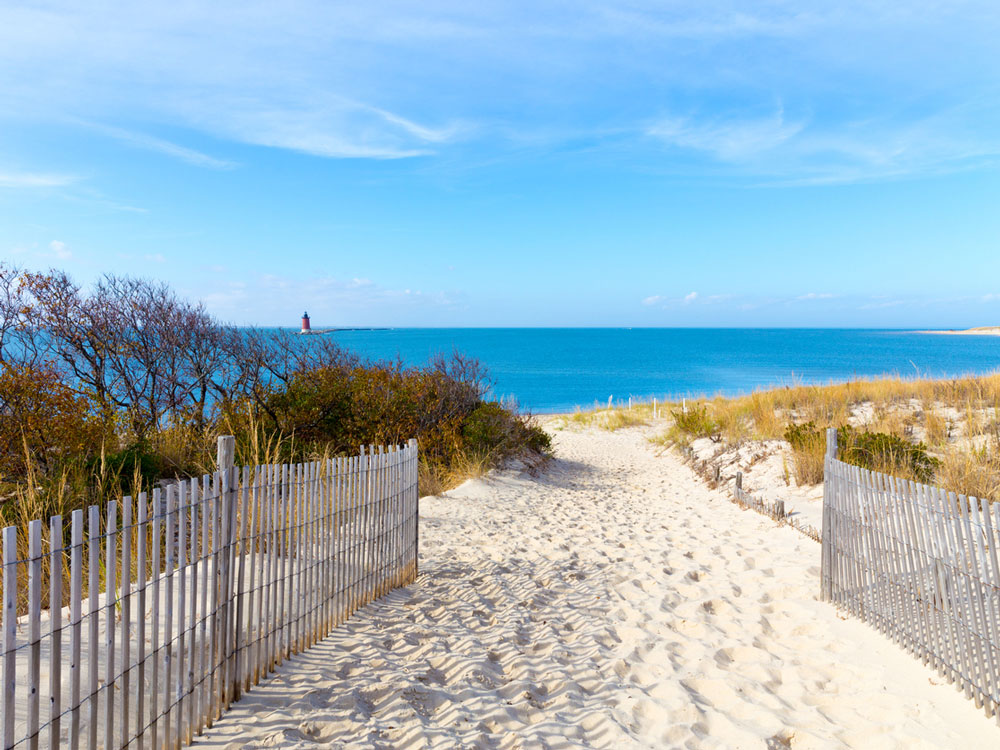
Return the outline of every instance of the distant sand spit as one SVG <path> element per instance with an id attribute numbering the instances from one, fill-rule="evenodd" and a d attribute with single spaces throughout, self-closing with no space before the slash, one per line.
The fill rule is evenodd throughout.
<path id="1" fill-rule="evenodd" d="M 987 327 L 980 327 L 958 330 L 931 330 L 917 331 L 917 333 L 930 334 L 957 335 L 973 335 L 1000 336 L 1000 326 L 989 326 Z"/>
<path id="2" fill-rule="evenodd" d="M 555 432 L 558 458 L 537 476 L 511 470 L 467 483 L 441 497 L 422 499 L 421 579 L 368 606 L 318 646 L 285 662 L 274 676 L 239 701 L 195 746 L 216 748 L 576 748 L 967 748 L 1000 746 L 1000 730 L 957 691 L 874 630 L 818 601 L 820 546 L 799 533 L 732 505 L 721 491 L 707 489 L 673 454 L 659 454 L 647 441 L 647 428 L 613 432 L 591 430 Z"/>

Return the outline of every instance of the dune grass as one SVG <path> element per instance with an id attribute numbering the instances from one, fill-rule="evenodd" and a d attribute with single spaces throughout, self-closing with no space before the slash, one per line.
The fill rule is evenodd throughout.
<path id="1" fill-rule="evenodd" d="M 598 405 L 585 410 L 578 407 L 573 413 L 558 416 L 554 425 L 556 429 L 596 427 L 610 431 L 632 427 L 649 426 L 654 420 L 654 403 L 634 400 L 630 408 L 626 402 L 609 407 Z M 661 417 L 665 412 L 661 401 L 657 406 L 657 416 Z"/>
<path id="2" fill-rule="evenodd" d="M 732 444 L 753 440 L 787 440 L 789 427 L 811 423 L 820 436 L 826 427 L 853 427 L 866 447 L 858 455 L 869 456 L 870 468 L 937 484 L 955 492 L 995 500 L 1000 498 L 1000 373 L 940 380 L 882 377 L 825 385 L 795 385 L 770 389 L 735 398 L 718 397 L 689 400 L 685 411 L 678 411 L 676 404 L 670 408 L 674 423 L 655 441 L 664 444 L 686 444 L 702 436 Z M 819 436 L 790 442 L 796 479 L 803 485 L 821 482 L 825 440 Z M 914 451 L 924 450 L 933 463 L 912 462 Z"/>

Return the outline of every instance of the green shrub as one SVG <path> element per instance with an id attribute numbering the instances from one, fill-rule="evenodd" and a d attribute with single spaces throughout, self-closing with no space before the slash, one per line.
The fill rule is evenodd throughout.
<path id="1" fill-rule="evenodd" d="M 838 453 L 842 461 L 871 470 L 888 474 L 894 474 L 924 482 L 929 482 L 940 462 L 928 454 L 926 445 L 922 442 L 914 444 L 896 435 L 856 430 L 848 425 L 838 429 Z"/>
<path id="2" fill-rule="evenodd" d="M 142 488 L 152 488 L 163 475 L 164 471 L 163 462 L 158 454 L 154 453 L 148 444 L 144 442 L 139 442 L 129 446 L 122 450 L 103 456 L 103 472 L 100 476 L 118 478 L 122 484 L 128 483 L 135 478 L 140 478 Z M 99 474 L 102 467 L 102 458 L 93 458 L 89 463 L 89 467 L 95 474 Z"/>
<path id="3" fill-rule="evenodd" d="M 462 429 L 464 448 L 476 454 L 506 456 L 523 449 L 528 449 L 543 453 L 551 453 L 551 439 L 545 431 L 496 402 L 482 402 L 467 418 Z"/>
<path id="4" fill-rule="evenodd" d="M 483 454 L 489 454 L 498 450 L 502 451 L 508 448 L 516 439 L 516 432 L 511 415 L 498 402 L 480 403 L 466 420 L 462 429 L 462 433 L 465 445 L 471 450 Z"/>
<path id="5" fill-rule="evenodd" d="M 912 443 L 896 435 L 865 430 L 860 431 L 846 424 L 838 428 L 838 456 L 842 461 L 871 470 L 926 482 L 930 481 L 940 462 L 927 453 L 927 447 L 922 443 Z M 822 481 L 823 466 L 826 447 L 825 431 L 810 421 L 799 425 L 789 425 L 784 436 L 791 446 L 796 464 L 796 474 L 799 482 L 813 484 Z"/>
<path id="6" fill-rule="evenodd" d="M 676 430 L 690 437 L 707 437 L 718 438 L 720 429 L 719 425 L 709 414 L 707 406 L 693 406 L 686 410 L 673 410 L 672 414 Z"/>

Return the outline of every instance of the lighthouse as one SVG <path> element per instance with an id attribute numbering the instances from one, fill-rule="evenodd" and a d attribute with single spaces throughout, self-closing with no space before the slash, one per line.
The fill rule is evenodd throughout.
<path id="1" fill-rule="evenodd" d="M 307 333 L 311 331 L 310 324 L 310 319 L 307 312 L 304 312 L 302 317 L 301 324 L 301 333 Z"/>

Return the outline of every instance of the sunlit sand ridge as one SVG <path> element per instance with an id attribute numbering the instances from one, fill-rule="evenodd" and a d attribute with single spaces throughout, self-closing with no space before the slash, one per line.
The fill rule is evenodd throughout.
<path id="1" fill-rule="evenodd" d="M 597 747 L 781 748 L 848 747 L 964 748 L 997 746 L 1000 730 L 957 691 L 868 626 L 841 618 L 831 606 L 818 601 L 819 546 L 799 533 L 732 505 L 721 491 L 707 490 L 673 454 L 658 454 L 641 428 L 610 432 L 593 429 L 556 432 L 557 459 L 537 475 L 514 470 L 467 483 L 443 497 L 422 499 L 420 581 L 367 607 L 317 647 L 286 662 L 272 679 L 253 691 L 197 742 L 201 747 L 542 748 Z"/>

